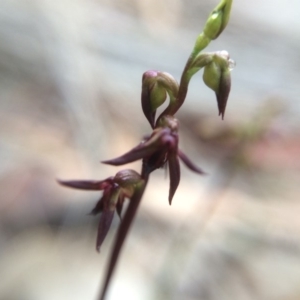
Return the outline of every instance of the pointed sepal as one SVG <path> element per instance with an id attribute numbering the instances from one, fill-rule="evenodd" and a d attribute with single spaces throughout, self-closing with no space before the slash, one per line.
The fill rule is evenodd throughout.
<path id="1" fill-rule="evenodd" d="M 107 234 L 112 222 L 114 214 L 114 210 L 106 210 L 104 211 L 103 211 L 100 217 L 98 228 L 97 236 L 96 247 L 97 252 L 100 252 L 100 248 Z"/>
<path id="2" fill-rule="evenodd" d="M 200 168 L 191 161 L 182 151 L 178 149 L 178 155 L 179 157 L 185 165 L 187 167 L 192 171 L 201 175 L 205 175 L 206 173 Z"/>
<path id="3" fill-rule="evenodd" d="M 108 181 L 112 179 L 112 177 L 109 178 L 101 181 L 87 180 L 72 180 L 66 181 L 58 179 L 57 180 L 58 183 L 64 186 L 77 189 L 86 190 L 102 190 L 106 188 L 107 184 Z"/>
<path id="4" fill-rule="evenodd" d="M 177 154 L 177 150 L 175 153 L 175 151 L 171 153 L 170 152 L 168 159 L 169 164 L 168 162 L 170 181 L 169 198 L 169 204 L 171 205 L 173 197 L 178 187 L 180 180 L 180 169 L 179 160 Z"/>

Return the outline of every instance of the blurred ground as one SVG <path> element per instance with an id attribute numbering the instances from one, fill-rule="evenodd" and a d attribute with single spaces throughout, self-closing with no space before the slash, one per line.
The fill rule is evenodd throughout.
<path id="1" fill-rule="evenodd" d="M 170 72 L 178 79 L 197 35 L 201 31 L 207 16 L 218 1 L 99 0 L 95 1 L 1 0 L 0 19 L 0 274 L 0 299 L 18 300 L 63 299 L 96 299 L 115 231 L 120 221 L 116 219 L 99 256 L 94 249 L 97 219 L 87 215 L 98 198 L 98 194 L 65 189 L 57 185 L 55 178 L 106 178 L 120 169 L 99 164 L 100 160 L 114 157 L 133 147 L 150 130 L 141 112 L 140 99 L 141 76 L 145 70 L 154 69 Z M 208 47 L 209 51 L 227 49 L 237 64 L 232 74 L 233 84 L 224 122 L 218 118 L 214 94 L 204 86 L 200 74 L 193 78 L 187 100 L 178 115 L 181 126 L 181 148 L 210 175 L 201 178 L 182 167 L 182 179 L 171 208 L 167 202 L 168 182 L 163 171 L 154 173 L 127 242 L 107 299 L 170 299 L 203 300 L 225 299 L 300 300 L 300 240 L 299 201 L 300 139 L 299 70 L 299 24 L 299 1 L 251 1 L 234 1 L 231 21 L 222 36 Z M 130 167 L 140 169 L 138 162 Z"/>

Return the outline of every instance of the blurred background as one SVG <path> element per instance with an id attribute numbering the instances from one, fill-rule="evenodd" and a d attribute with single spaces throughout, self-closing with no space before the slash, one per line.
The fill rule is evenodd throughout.
<path id="1" fill-rule="evenodd" d="M 0 299 L 11 300 L 96 299 L 119 221 L 117 216 L 99 255 L 95 250 L 96 233 L 98 217 L 87 216 L 101 195 L 63 188 L 56 183 L 56 179 L 102 179 L 115 174 L 120 168 L 101 165 L 99 161 L 115 157 L 134 147 L 151 130 L 142 113 L 140 99 L 142 72 L 151 69 L 167 71 L 179 80 L 182 70 L 197 37 L 218 0 L 142 0 L 60 0 L 0 0 L 0 21 Z M 218 116 L 214 93 L 204 85 L 200 73 L 193 78 L 186 101 L 177 116 L 180 121 L 180 143 L 182 150 L 209 174 L 201 177 L 182 167 L 182 179 L 171 208 L 167 201 L 168 181 L 163 170 L 154 172 L 119 262 L 107 299 L 158 300 L 168 299 L 203 300 L 227 299 L 300 300 L 300 204 L 299 200 L 300 142 L 299 70 L 300 66 L 300 2 L 279 0 L 251 1 L 234 1 L 230 23 L 223 34 L 208 46 L 207 51 L 226 50 L 237 63 L 232 75 L 232 87 L 224 122 Z M 127 166 L 139 170 L 140 162 Z"/>

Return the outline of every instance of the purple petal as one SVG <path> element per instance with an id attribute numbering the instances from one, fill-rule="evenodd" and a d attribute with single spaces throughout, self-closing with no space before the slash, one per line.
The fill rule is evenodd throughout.
<path id="1" fill-rule="evenodd" d="M 176 152 L 174 150 L 174 152 L 170 154 L 168 159 L 169 163 L 170 184 L 169 195 L 169 203 L 171 206 L 172 200 L 180 181 L 180 169 L 179 160 Z"/>
<path id="2" fill-rule="evenodd" d="M 107 180 L 100 181 L 82 180 L 77 180 L 65 181 L 57 179 L 57 182 L 62 185 L 67 187 L 79 189 L 84 190 L 103 190 L 104 188 L 104 186 L 107 181 Z"/>
<path id="3" fill-rule="evenodd" d="M 123 155 L 119 157 L 110 160 L 102 161 L 102 163 L 117 166 L 127 164 L 143 158 L 149 156 L 155 152 L 157 150 L 153 147 L 149 146 L 145 146 L 145 143 L 139 145 Z"/>
<path id="4" fill-rule="evenodd" d="M 178 149 L 178 155 L 185 165 L 191 170 L 197 173 L 202 175 L 206 174 L 205 172 L 194 164 L 182 151 Z"/>
<path id="5" fill-rule="evenodd" d="M 154 131 L 150 138 L 146 141 L 141 143 L 137 146 L 128 152 L 121 156 L 110 160 L 102 161 L 102 163 L 117 166 L 133 162 L 140 159 L 146 158 L 150 156 L 162 147 L 163 147 L 166 142 L 165 140 L 168 135 L 170 134 L 170 130 L 168 128 L 164 128 L 166 129 L 154 130 Z"/>
<path id="6" fill-rule="evenodd" d="M 100 252 L 100 248 L 104 240 L 111 225 L 113 218 L 114 214 L 114 210 L 104 210 L 100 217 L 98 228 L 97 241 L 96 245 L 96 249 L 99 253 Z"/>

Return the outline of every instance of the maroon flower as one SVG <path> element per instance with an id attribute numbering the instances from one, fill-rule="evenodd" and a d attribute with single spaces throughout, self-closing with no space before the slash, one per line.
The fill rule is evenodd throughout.
<path id="1" fill-rule="evenodd" d="M 127 169 L 119 172 L 113 177 L 108 177 L 107 179 L 100 181 L 81 180 L 65 181 L 58 180 L 59 183 L 65 186 L 83 190 L 98 190 L 103 191 L 102 196 L 90 214 L 95 215 L 101 213 L 99 221 L 96 248 L 98 253 L 111 225 L 115 211 L 116 209 L 120 218 L 125 199 L 131 199 L 139 186 L 143 181 L 138 173 L 133 170 Z"/>
<path id="2" fill-rule="evenodd" d="M 174 117 L 166 116 L 160 120 L 160 127 L 154 129 L 153 133 L 133 149 L 121 156 L 110 160 L 103 161 L 103 163 L 117 166 L 129 163 L 141 159 L 143 160 L 143 169 L 146 174 L 149 174 L 155 170 L 164 166 L 167 164 L 169 171 L 170 181 L 169 198 L 169 202 L 171 206 L 172 199 L 179 184 L 180 178 L 180 172 L 179 159 L 181 159 L 186 166 L 191 170 L 199 174 L 204 174 L 204 172 L 193 163 L 183 152 L 178 149 L 178 122 Z"/>

